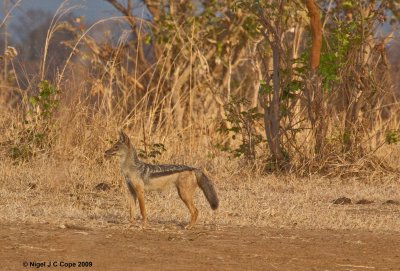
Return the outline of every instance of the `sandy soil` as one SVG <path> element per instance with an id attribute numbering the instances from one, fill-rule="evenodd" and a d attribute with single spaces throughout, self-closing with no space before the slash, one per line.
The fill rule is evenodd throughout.
<path id="1" fill-rule="evenodd" d="M 150 229 L 144 230 L 119 226 L 108 228 L 88 228 L 65 225 L 61 227 L 48 224 L 12 224 L 3 222 L 0 226 L 0 256 L 1 270 L 114 270 L 284 270 L 400 270 L 400 235 L 396 233 L 380 233 L 360 231 L 300 230 L 241 227 L 211 228 L 198 227 L 190 232 L 176 228 L 161 228 L 156 225 Z M 78 267 L 78 265 L 90 265 L 86 267 Z M 64 264 L 71 267 L 59 267 Z M 49 263 L 54 267 L 47 267 Z"/>

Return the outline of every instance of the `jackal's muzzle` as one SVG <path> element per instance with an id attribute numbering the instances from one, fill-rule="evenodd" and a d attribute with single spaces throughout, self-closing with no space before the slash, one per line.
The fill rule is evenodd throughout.
<path id="1" fill-rule="evenodd" d="M 115 147 L 114 147 L 110 149 L 109 149 L 104 152 L 104 156 L 106 157 L 110 157 L 115 155 L 116 153 Z"/>

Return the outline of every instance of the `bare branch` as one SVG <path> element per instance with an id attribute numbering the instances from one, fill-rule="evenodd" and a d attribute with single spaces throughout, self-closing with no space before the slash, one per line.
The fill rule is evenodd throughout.
<path id="1" fill-rule="evenodd" d="M 159 11 L 160 1 L 158 0 L 143 0 L 144 3 L 151 14 L 154 20 L 157 20 L 160 16 L 160 9 Z"/>
<path id="2" fill-rule="evenodd" d="M 131 16 L 130 5 L 130 1 L 128 1 L 128 6 L 127 8 L 125 7 L 120 3 L 116 0 L 104 0 L 110 3 L 112 5 L 119 11 L 126 16 Z"/>
<path id="3" fill-rule="evenodd" d="M 131 26 L 132 30 L 136 31 L 136 21 L 134 17 L 132 16 L 131 11 L 131 1 L 129 0 L 126 7 L 116 0 L 104 0 L 114 6 L 116 9 L 124 15 L 125 15 L 127 20 Z"/>

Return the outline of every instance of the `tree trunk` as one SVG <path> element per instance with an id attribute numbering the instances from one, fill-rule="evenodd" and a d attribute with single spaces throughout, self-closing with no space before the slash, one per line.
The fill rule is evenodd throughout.
<path id="1" fill-rule="evenodd" d="M 327 118 L 325 102 L 325 97 L 323 89 L 321 87 L 321 79 L 318 75 L 318 69 L 320 62 L 320 55 L 322 44 L 322 25 L 320 19 L 318 8 L 314 0 L 305 0 L 306 5 L 309 12 L 312 37 L 312 46 L 310 56 L 310 63 L 311 71 L 307 83 L 308 109 L 310 121 L 312 125 L 314 134 L 315 144 L 315 153 L 319 154 L 323 153 L 324 143 L 326 137 L 327 127 Z"/>
<path id="2" fill-rule="evenodd" d="M 310 23 L 312 35 L 312 46 L 310 60 L 310 65 L 312 70 L 315 71 L 317 70 L 320 63 L 320 54 L 322 46 L 322 27 L 319 15 L 319 11 L 317 5 L 316 5 L 314 0 L 306 0 L 306 5 L 309 12 L 310 19 Z"/>
<path id="3" fill-rule="evenodd" d="M 270 103 L 264 103 L 264 121 L 265 129 L 267 140 L 273 159 L 279 162 L 283 160 L 283 153 L 281 148 L 280 139 L 280 114 L 279 110 L 280 94 L 280 57 L 279 44 L 276 43 L 280 41 L 275 40 L 271 45 L 272 49 L 273 59 L 273 94 Z"/>

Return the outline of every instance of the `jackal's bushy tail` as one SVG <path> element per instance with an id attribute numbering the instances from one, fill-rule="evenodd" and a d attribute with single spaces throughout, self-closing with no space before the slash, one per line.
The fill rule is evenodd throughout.
<path id="1" fill-rule="evenodd" d="M 198 170 L 195 170 L 196 179 L 199 186 L 202 190 L 212 209 L 215 210 L 218 208 L 219 204 L 219 200 L 217 195 L 213 184 L 201 170 L 197 169 Z"/>

